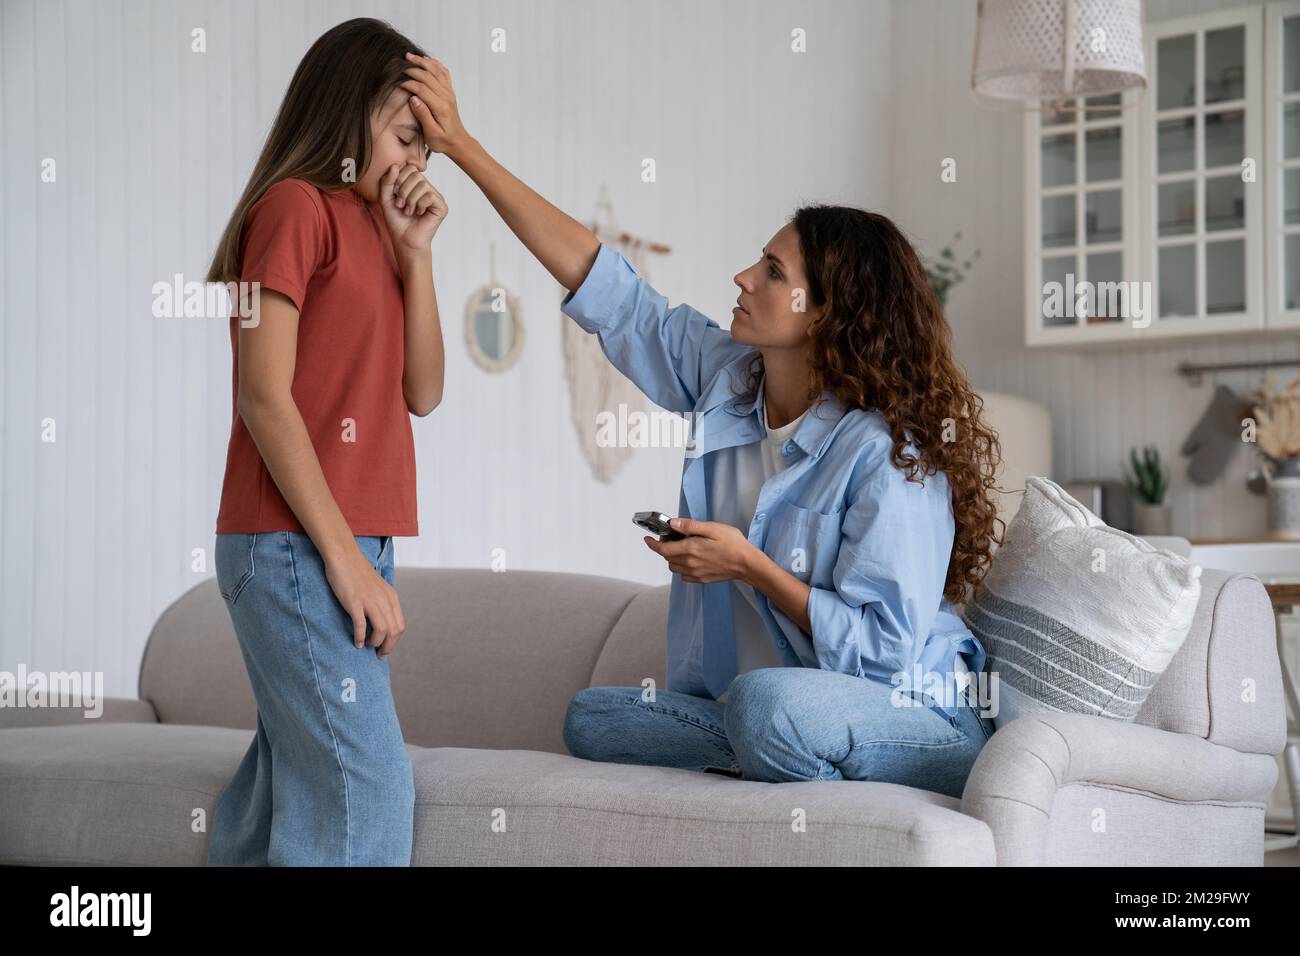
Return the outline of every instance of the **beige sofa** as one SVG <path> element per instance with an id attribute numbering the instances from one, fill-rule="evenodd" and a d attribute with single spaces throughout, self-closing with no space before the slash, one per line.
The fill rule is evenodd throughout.
<path id="1" fill-rule="evenodd" d="M 560 731 L 568 699 L 583 686 L 663 683 L 667 589 L 606 578 L 560 573 L 398 568 L 396 580 L 409 628 L 391 664 L 398 711 L 412 754 L 417 792 L 413 864 L 931 864 L 1260 865 L 1265 801 L 1275 781 L 1285 725 L 1270 603 L 1258 578 L 1207 569 L 1193 630 L 1133 725 L 1076 715 L 1021 718 L 993 734 L 974 767 L 962 800 L 886 782 L 767 784 L 687 771 L 595 763 L 566 756 Z M 254 703 L 235 638 L 213 579 L 181 596 L 156 622 L 140 669 L 139 700 L 111 701 L 98 720 L 67 710 L 0 709 L 0 864 L 203 864 L 212 807 L 251 739 Z"/>

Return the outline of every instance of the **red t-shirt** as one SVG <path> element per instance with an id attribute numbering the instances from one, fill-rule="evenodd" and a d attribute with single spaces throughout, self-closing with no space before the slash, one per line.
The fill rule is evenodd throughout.
<path id="1" fill-rule="evenodd" d="M 247 213 L 241 238 L 241 280 L 286 294 L 300 310 L 296 362 L 291 394 L 304 420 L 327 483 L 354 535 L 418 535 L 413 435 L 402 387 L 404 356 L 404 298 L 400 275 L 382 212 L 350 189 L 327 193 L 300 179 L 287 179 L 273 184 Z M 304 530 L 277 487 L 235 405 L 216 533 Z M 238 311 L 230 320 L 233 373 L 232 406 L 238 393 Z"/>

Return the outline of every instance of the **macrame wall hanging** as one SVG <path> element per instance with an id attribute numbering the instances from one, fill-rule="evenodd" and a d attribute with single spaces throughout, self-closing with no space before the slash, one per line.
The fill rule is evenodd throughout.
<path id="1" fill-rule="evenodd" d="M 570 318 L 562 317 L 563 343 L 572 417 L 582 451 L 597 479 L 608 484 L 625 464 L 633 450 L 626 442 L 604 445 L 598 444 L 597 416 L 602 412 L 610 412 L 616 417 L 647 411 L 648 403 L 644 396 L 603 354 L 597 335 L 586 332 Z M 648 279 L 646 261 L 650 253 L 668 254 L 670 247 L 640 239 L 618 229 L 607 188 L 602 184 L 593 221 L 587 224 L 602 242 L 621 252 L 634 266 L 640 275 Z"/>

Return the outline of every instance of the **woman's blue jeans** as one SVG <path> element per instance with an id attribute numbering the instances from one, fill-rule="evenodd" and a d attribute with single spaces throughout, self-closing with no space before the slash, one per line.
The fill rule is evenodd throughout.
<path id="1" fill-rule="evenodd" d="M 722 702 L 671 691 L 657 690 L 653 702 L 642 698 L 648 692 L 639 687 L 594 687 L 579 691 L 570 702 L 564 725 L 564 740 L 572 756 L 603 762 L 645 764 L 704 771 L 741 772 L 743 779 L 770 782 L 829 780 L 865 780 L 897 783 L 959 797 L 976 758 L 995 728 L 993 722 L 963 701 L 957 717 L 950 719 L 919 689 L 905 698 L 914 706 L 898 706 L 891 699 L 894 687 L 874 680 L 811 668 L 782 667 L 752 670 L 734 677 Z"/>
<path id="2" fill-rule="evenodd" d="M 359 649 L 353 644 L 353 623 L 332 593 L 319 552 L 305 532 L 217 534 L 215 557 L 218 584 L 236 633 L 257 704 L 256 732 L 249 748 L 221 796 L 213 815 L 208 865 L 409 866 L 412 846 L 414 797 L 412 769 L 392 700 L 388 662 L 368 644 Z M 357 536 L 358 547 L 386 581 L 394 582 L 392 537 Z"/>

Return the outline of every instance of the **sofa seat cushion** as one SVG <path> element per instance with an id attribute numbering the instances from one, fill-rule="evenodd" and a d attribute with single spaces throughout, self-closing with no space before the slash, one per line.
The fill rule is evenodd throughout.
<path id="1" fill-rule="evenodd" d="M 996 865 L 992 833 L 985 823 L 960 813 L 958 799 L 896 784 L 850 781 L 769 784 L 686 770 L 604 763 L 538 751 L 429 748 L 412 755 L 417 795 L 413 865 Z"/>
<path id="2" fill-rule="evenodd" d="M 251 730 L 157 723 L 107 723 L 88 721 L 76 725 L 0 730 L 0 865 L 205 865 L 214 806 L 254 737 Z M 194 828 L 201 810 L 202 829 Z M 408 744 L 411 753 L 421 749 Z"/>
<path id="3" fill-rule="evenodd" d="M 206 859 L 208 832 L 194 832 L 195 810 L 201 810 L 208 831 L 215 802 L 251 741 L 251 731 L 186 725 L 87 722 L 78 725 L 0 730 L 0 819 L 16 825 L 0 825 L 0 864 L 18 865 L 202 865 Z"/>
<path id="4" fill-rule="evenodd" d="M 539 751 L 409 747 L 417 787 L 413 864 L 593 865 L 604 864 L 711 864 L 994 865 L 992 832 L 983 822 L 960 813 L 955 798 L 894 784 L 859 782 L 767 784 L 681 770 L 600 763 Z M 98 724 L 0 730 L 0 865 L 204 865 L 215 804 L 251 741 L 251 731 L 175 724 Z M 196 833 L 193 822 L 200 809 L 207 828 Z"/>

